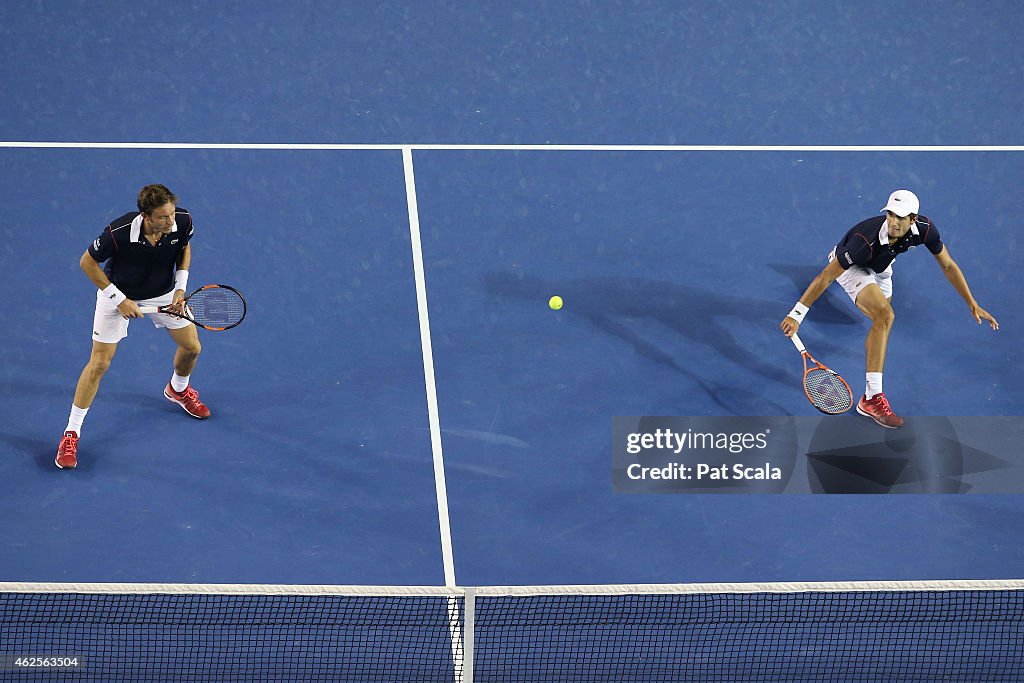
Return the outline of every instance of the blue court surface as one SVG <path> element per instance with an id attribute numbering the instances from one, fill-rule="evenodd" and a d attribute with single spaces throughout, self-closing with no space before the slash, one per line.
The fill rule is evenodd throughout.
<path id="1" fill-rule="evenodd" d="M 1018 416 L 1024 408 L 1023 157 L 1021 151 L 531 150 L 515 145 L 1020 145 L 1023 9 L 1005 1 L 973 6 L 866 2 L 847 7 L 793 0 L 772 5 L 713 3 L 276 3 L 257 9 L 214 3 L 167 11 L 161 3 L 65 2 L 0 7 L 0 59 L 7 77 L 0 107 L 0 138 L 9 142 L 199 142 L 189 149 L 3 147 L 2 162 L 0 401 L 0 581 L 441 585 L 444 576 L 402 144 L 411 147 L 456 579 L 462 585 L 1019 578 L 1024 561 L 1024 497 L 1013 495 L 623 495 L 612 493 L 610 441 L 613 416 L 811 416 L 800 385 L 801 359 L 777 327 L 846 229 L 878 210 L 896 187 L 914 188 L 979 300 L 1001 323 L 998 333 L 977 325 L 924 248 L 899 257 L 885 386 L 894 407 L 907 416 Z M 89 347 L 94 292 L 77 259 L 108 221 L 132 209 L 138 188 L 153 181 L 168 185 L 195 217 L 191 283 L 224 282 L 246 293 L 249 317 L 234 331 L 201 334 L 204 350 L 192 379 L 214 417 L 194 422 L 160 396 L 171 372 L 172 342 L 146 320 L 133 322 L 86 420 L 75 471 L 56 470 L 52 460 Z M 867 320 L 835 285 L 813 308 L 800 334 L 809 348 L 861 388 Z M 362 149 L 217 149 L 216 143 L 353 143 Z M 556 313 L 545 302 L 556 293 L 566 302 Z M 504 149 L 423 148 L 493 144 Z"/>

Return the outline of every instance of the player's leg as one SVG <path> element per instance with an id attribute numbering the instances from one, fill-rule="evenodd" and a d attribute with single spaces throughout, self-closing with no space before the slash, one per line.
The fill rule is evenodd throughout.
<path id="1" fill-rule="evenodd" d="M 857 412 L 872 419 L 881 426 L 888 428 L 898 428 L 903 424 L 903 420 L 894 414 L 883 391 L 882 380 L 888 341 L 894 323 L 895 317 L 891 304 L 891 289 L 886 293 L 878 283 L 872 283 L 863 287 L 856 298 L 856 305 L 871 321 L 872 325 L 865 342 L 866 362 L 866 389 L 857 406 Z"/>
<path id="2" fill-rule="evenodd" d="M 117 343 L 107 343 L 94 341 L 89 359 L 79 378 L 75 392 L 73 406 L 82 409 L 88 409 L 94 400 L 98 390 L 100 382 L 110 366 L 117 349 Z"/>
<path id="3" fill-rule="evenodd" d="M 872 325 L 865 342 L 866 356 L 866 368 L 868 372 L 883 372 L 888 339 L 896 317 L 889 301 L 877 284 L 869 284 L 861 290 L 856 300 L 856 305 L 871 321 Z"/>
<path id="4" fill-rule="evenodd" d="M 191 416 L 202 420 L 210 416 L 210 410 L 199 399 L 198 392 L 191 386 L 190 377 L 202 349 L 198 336 L 197 328 L 188 322 L 185 326 L 174 329 L 168 326 L 168 331 L 177 346 L 174 358 L 174 372 L 170 381 L 163 392 L 167 399 L 178 404 Z"/>
<path id="5" fill-rule="evenodd" d="M 84 419 L 97 393 L 100 382 L 110 365 L 117 347 L 116 343 L 93 342 L 90 358 L 79 378 L 67 426 L 60 441 L 55 459 L 56 466 L 61 469 L 71 469 L 77 467 L 77 448 Z"/>
<path id="6" fill-rule="evenodd" d="M 122 316 L 117 308 L 97 294 L 97 301 L 94 315 L 92 339 L 92 347 L 89 360 L 79 377 L 67 425 L 59 445 L 55 462 L 58 468 L 67 469 L 77 467 L 77 445 L 86 415 L 97 393 L 100 382 L 110 366 L 120 340 L 127 336 L 129 321 Z"/>
<path id="7" fill-rule="evenodd" d="M 840 275 L 836 281 L 846 292 L 852 301 L 873 323 L 866 342 L 867 362 L 867 371 L 869 375 L 883 372 L 888 335 L 894 320 L 892 309 L 887 300 L 892 294 L 891 268 L 880 274 L 859 266 L 851 266 Z"/>
<path id="8" fill-rule="evenodd" d="M 196 326 L 190 323 L 186 326 L 178 329 L 168 328 L 168 332 L 177 345 L 174 360 L 174 369 L 176 374 L 183 377 L 188 377 L 194 368 L 202 349 Z"/>

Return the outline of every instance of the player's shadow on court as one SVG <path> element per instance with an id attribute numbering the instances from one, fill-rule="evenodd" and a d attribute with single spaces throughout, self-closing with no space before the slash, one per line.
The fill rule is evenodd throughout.
<path id="1" fill-rule="evenodd" d="M 137 391 L 111 391 L 105 394 L 103 398 L 119 404 L 133 414 L 161 410 L 169 414 L 173 412 L 167 407 L 174 406 L 159 392 L 151 391 L 147 392 Z"/>
<path id="2" fill-rule="evenodd" d="M 813 309 L 813 318 L 816 323 L 846 325 L 856 325 L 867 319 L 858 313 L 841 289 L 836 285 L 826 290 L 824 294 L 815 302 Z M 812 280 L 821 272 L 821 268 L 813 266 L 786 264 L 767 264 L 770 268 L 792 282 L 792 301 L 798 300 Z M 789 302 L 780 302 L 781 306 L 785 307 Z"/>
<path id="3" fill-rule="evenodd" d="M 866 319 L 856 308 L 839 286 L 835 284 L 828 288 L 814 304 L 812 311 L 808 316 L 809 322 L 815 327 L 833 325 L 848 327 L 853 326 L 862 326 L 865 334 L 867 330 Z M 786 264 L 767 264 L 770 268 L 790 281 L 792 285 L 791 300 L 795 302 L 799 299 L 813 279 L 821 272 L 821 268 L 814 266 Z M 827 355 L 831 358 L 850 355 L 855 348 L 860 359 L 860 345 L 844 346 L 832 343 L 827 336 L 814 338 L 814 347 L 818 356 Z M 782 307 L 790 304 L 786 302 L 779 302 Z"/>
<path id="4" fill-rule="evenodd" d="M 32 460 L 38 469 L 47 473 L 59 471 L 54 462 L 59 441 L 59 434 L 50 440 L 45 440 L 12 433 L 0 432 L 0 443 L 4 444 L 9 450 L 21 456 Z M 83 470 L 90 470 L 95 463 L 94 459 L 77 468 Z"/>
<path id="5" fill-rule="evenodd" d="M 740 415 L 789 415 L 789 411 L 765 397 L 766 391 L 759 394 L 719 383 L 698 372 L 695 368 L 708 366 L 709 358 L 717 355 L 761 378 L 793 387 L 796 375 L 764 360 L 759 350 L 737 340 L 734 331 L 739 324 L 776 328 L 781 319 L 779 302 L 733 296 L 687 285 L 639 278 L 601 277 L 552 282 L 514 273 L 495 273 L 485 277 L 485 288 L 491 295 L 544 302 L 551 293 L 557 292 L 569 303 L 566 309 L 589 320 L 595 327 L 630 344 L 638 354 L 684 375 L 702 388 L 719 407 L 730 413 Z M 681 363 L 675 356 L 644 337 L 627 323 L 630 318 L 652 319 L 690 341 L 708 347 L 708 356 Z"/>

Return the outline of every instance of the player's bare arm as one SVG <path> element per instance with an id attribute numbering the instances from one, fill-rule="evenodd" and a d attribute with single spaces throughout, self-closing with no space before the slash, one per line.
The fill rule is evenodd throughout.
<path id="1" fill-rule="evenodd" d="M 184 302 L 186 295 L 184 286 L 179 286 L 183 281 L 187 281 L 187 274 L 190 268 L 191 258 L 191 244 L 185 246 L 176 263 L 176 270 L 175 289 L 173 296 L 172 304 L 168 307 L 169 311 L 178 314 L 184 313 Z M 186 276 L 182 280 L 182 274 Z"/>
<path id="2" fill-rule="evenodd" d="M 98 263 L 94 260 L 87 249 L 83 254 L 80 260 L 80 266 L 88 278 L 98 289 L 102 290 L 109 286 L 111 283 Z M 126 318 L 138 318 L 145 317 L 136 302 L 130 299 L 126 299 L 117 306 L 119 312 Z"/>
<path id="3" fill-rule="evenodd" d="M 842 266 L 836 261 L 831 261 L 813 280 L 800 298 L 799 303 L 808 308 L 812 305 L 843 272 Z M 780 326 L 786 336 L 791 337 L 799 329 L 800 321 L 790 316 L 786 316 Z"/>
<path id="4" fill-rule="evenodd" d="M 944 247 L 935 257 L 944 275 L 969 306 L 970 311 L 976 322 L 980 324 L 985 319 L 993 330 L 998 330 L 999 326 L 997 320 L 977 303 L 960 268 L 949 254 L 948 249 Z"/>

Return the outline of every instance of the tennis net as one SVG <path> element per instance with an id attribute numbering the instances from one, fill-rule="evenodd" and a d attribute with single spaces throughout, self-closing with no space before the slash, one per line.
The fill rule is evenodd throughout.
<path id="1" fill-rule="evenodd" d="M 507 587 L 476 588 L 153 584 L 0 584 L 0 680 L 152 681 L 443 681 L 447 683 L 498 682 L 625 681 L 1020 681 L 1024 675 L 1024 581 L 966 581 Z"/>

